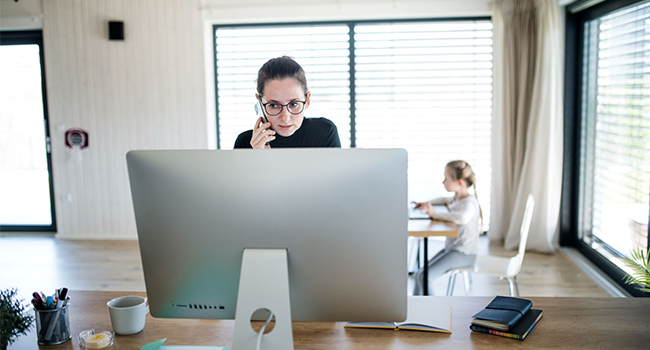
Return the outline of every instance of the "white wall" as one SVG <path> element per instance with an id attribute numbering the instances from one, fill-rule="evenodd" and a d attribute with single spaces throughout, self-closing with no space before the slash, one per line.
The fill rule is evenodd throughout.
<path id="1" fill-rule="evenodd" d="M 42 28 L 42 15 L 41 0 L 20 0 L 18 3 L 13 0 L 0 0 L 0 30 L 30 30 Z"/>
<path id="2" fill-rule="evenodd" d="M 52 151 L 56 211 L 59 238 L 136 238 L 125 159 L 126 152 L 132 149 L 178 149 L 207 147 L 207 128 L 202 29 L 199 0 L 45 0 L 43 4 L 43 32 Z M 89 132 L 90 147 L 82 151 L 81 163 L 70 160 L 70 150 L 64 146 L 64 130 L 78 126 Z M 125 41 L 108 41 L 108 20 L 124 20 Z"/>
<path id="3" fill-rule="evenodd" d="M 492 0 L 328 0 L 309 1 L 279 0 L 270 1 L 264 0 L 203 0 L 204 18 L 217 23 L 248 23 L 307 21 L 357 20 L 374 19 L 420 18 L 489 16 Z"/>
<path id="4" fill-rule="evenodd" d="M 59 238 L 136 238 L 135 225 L 124 156 L 129 149 L 206 148 L 214 145 L 214 77 L 212 63 L 212 24 L 369 19 L 489 16 L 491 0 L 337 0 L 318 0 L 312 1 L 276 0 L 272 4 L 266 0 L 22 0 L 18 3 L 0 1 L 0 28 L 6 29 L 17 23 L 28 29 L 32 20 L 42 18 L 52 151 L 55 200 Z M 81 127 L 89 132 L 90 147 L 82 152 L 82 161 L 77 163 L 70 160 L 70 151 L 64 145 L 64 130 L 73 127 Z M 107 39 L 107 20 L 121 20 L 125 22 L 125 42 L 112 42 Z"/>

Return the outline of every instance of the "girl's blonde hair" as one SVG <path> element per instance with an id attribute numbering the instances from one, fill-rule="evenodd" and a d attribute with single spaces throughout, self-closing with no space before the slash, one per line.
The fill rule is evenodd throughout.
<path id="1" fill-rule="evenodd" d="M 474 186 L 474 190 L 476 193 L 475 181 L 476 183 L 475 175 L 473 171 L 471 166 L 466 162 L 461 160 L 454 160 L 447 163 L 446 167 L 450 169 L 450 175 L 454 181 L 462 180 L 466 183 L 468 188 Z"/>
<path id="2" fill-rule="evenodd" d="M 474 186 L 474 194 L 478 200 L 477 192 L 476 187 L 476 177 L 471 166 L 466 162 L 462 160 L 455 160 L 447 163 L 446 167 L 450 170 L 449 174 L 452 180 L 455 181 L 462 180 L 466 183 L 468 188 Z M 479 204 L 479 211 L 480 215 L 481 223 L 483 222 L 482 210 Z"/>

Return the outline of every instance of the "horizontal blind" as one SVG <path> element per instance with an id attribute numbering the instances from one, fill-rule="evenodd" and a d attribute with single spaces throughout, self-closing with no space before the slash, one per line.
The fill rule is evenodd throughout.
<path id="1" fill-rule="evenodd" d="M 343 147 L 350 147 L 350 110 L 349 25 L 309 25 L 230 27 L 218 27 L 215 32 L 215 40 L 218 105 L 219 141 L 221 149 L 232 149 L 237 136 L 243 131 L 252 129 L 257 117 L 254 112 L 257 72 L 264 63 L 272 58 L 287 55 L 293 57 L 305 70 L 309 89 L 312 94 L 312 104 L 305 113 L 306 117 L 326 117 L 336 124 Z"/>
<path id="2" fill-rule="evenodd" d="M 453 159 L 462 159 L 471 164 L 477 176 L 477 188 L 486 226 L 490 216 L 491 165 L 492 65 L 492 23 L 488 20 L 461 21 L 406 22 L 363 24 L 355 25 L 354 34 L 355 49 L 356 135 L 357 147 L 397 147 L 407 149 L 409 156 L 409 183 L 429 181 L 442 194 L 445 189 L 441 186 L 445 164 Z"/>
<path id="3" fill-rule="evenodd" d="M 625 8 L 586 24 L 586 29 L 592 39 L 585 42 L 585 49 L 593 71 L 587 78 L 593 80 L 586 85 L 595 90 L 595 98 L 583 100 L 583 110 L 591 111 L 585 116 L 592 129 L 587 133 L 585 142 L 592 147 L 593 156 L 589 158 L 587 180 L 591 183 L 590 203 L 586 203 L 593 235 L 625 256 L 634 245 L 647 248 L 647 229 L 649 210 L 650 187 L 650 95 L 650 47 L 647 42 L 650 35 L 650 3 L 646 2 L 640 5 Z M 596 106 L 584 106 L 590 102 Z"/>

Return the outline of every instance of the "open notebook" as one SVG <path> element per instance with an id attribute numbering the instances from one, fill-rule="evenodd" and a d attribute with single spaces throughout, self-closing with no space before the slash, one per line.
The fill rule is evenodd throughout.
<path id="1" fill-rule="evenodd" d="M 452 330 L 452 310 L 450 305 L 440 302 L 432 302 L 430 298 L 423 296 L 412 296 L 408 298 L 407 315 L 407 319 L 403 322 L 350 322 L 346 323 L 345 328 L 379 328 L 399 330 L 409 330 L 426 331 L 447 333 L 451 334 Z"/>

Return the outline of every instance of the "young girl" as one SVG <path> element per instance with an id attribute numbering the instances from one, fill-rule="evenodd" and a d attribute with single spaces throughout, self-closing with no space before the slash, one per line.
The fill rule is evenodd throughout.
<path id="1" fill-rule="evenodd" d="M 479 221 L 481 213 L 477 197 L 469 193 L 469 188 L 473 186 L 475 191 L 475 175 L 471 167 L 467 162 L 460 160 L 450 162 L 446 165 L 443 184 L 446 190 L 456 194 L 452 197 L 444 197 L 435 199 L 428 202 L 414 202 L 416 207 L 424 211 L 433 219 L 454 222 L 458 227 L 459 236 L 455 238 L 446 238 L 445 248 L 428 261 L 428 277 L 430 282 L 439 277 L 451 269 L 473 266 L 476 258 L 479 234 Z M 415 274 L 415 282 L 414 295 L 423 295 L 423 268 Z M 445 204 L 449 209 L 449 213 L 440 213 L 435 211 L 433 204 Z M 429 295 L 433 295 L 433 288 L 429 283 Z"/>

